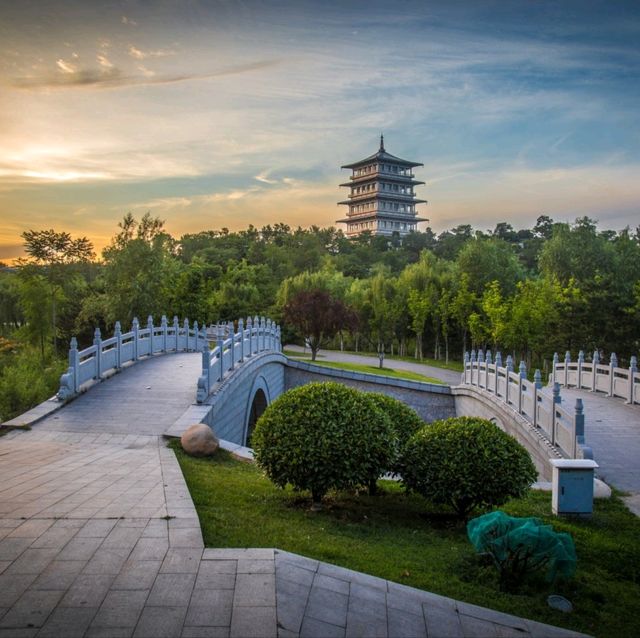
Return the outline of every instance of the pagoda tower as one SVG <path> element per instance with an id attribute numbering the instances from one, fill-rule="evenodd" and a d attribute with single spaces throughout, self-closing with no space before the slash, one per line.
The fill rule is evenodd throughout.
<path id="1" fill-rule="evenodd" d="M 350 188 L 349 199 L 338 203 L 348 207 L 347 217 L 335 222 L 347 224 L 346 236 L 356 236 L 367 230 L 376 235 L 402 237 L 417 229 L 417 222 L 429 220 L 416 216 L 416 204 L 426 203 L 426 200 L 416 199 L 413 188 L 425 182 L 415 180 L 412 169 L 424 164 L 402 159 L 388 153 L 384 147 L 384 139 L 381 134 L 379 151 L 365 159 L 340 167 L 353 170 L 350 182 L 339 185 Z"/>

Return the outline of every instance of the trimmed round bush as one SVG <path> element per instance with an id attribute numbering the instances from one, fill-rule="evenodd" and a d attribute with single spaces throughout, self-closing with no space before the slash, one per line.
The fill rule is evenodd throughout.
<path id="1" fill-rule="evenodd" d="M 460 517 L 464 517 L 476 507 L 494 507 L 502 505 L 511 498 L 524 496 L 537 477 L 537 471 L 527 451 L 513 438 L 501 430 L 493 422 L 473 417 L 457 417 L 435 422 L 425 426 L 410 439 L 405 452 L 403 464 L 403 482 L 410 489 L 419 493 L 432 502 L 451 505 Z"/>
<path id="2" fill-rule="evenodd" d="M 276 485 L 283 487 L 290 483 L 295 489 L 311 491 L 316 508 L 329 489 L 342 489 L 359 485 L 368 485 L 389 467 L 394 457 L 394 438 L 390 420 L 364 393 L 337 383 L 311 383 L 286 392 L 268 407 L 258 421 L 252 437 L 252 443 L 256 462 Z"/>
<path id="3" fill-rule="evenodd" d="M 391 466 L 387 470 L 397 474 L 402 473 L 402 463 L 405 448 L 412 436 L 426 425 L 419 415 L 414 410 L 404 403 L 396 399 L 380 393 L 371 392 L 366 394 L 375 404 L 380 409 L 389 417 L 395 436 L 396 445 L 395 450 L 396 455 Z"/>

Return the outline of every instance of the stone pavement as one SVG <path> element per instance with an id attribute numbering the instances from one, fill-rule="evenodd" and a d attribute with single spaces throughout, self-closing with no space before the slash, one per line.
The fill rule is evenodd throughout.
<path id="1" fill-rule="evenodd" d="M 159 435 L 190 406 L 201 359 L 196 353 L 160 356 L 141 362 L 96 387 L 26 431 L 13 431 L 0 439 L 0 636 L 74 637 L 170 637 L 231 636 L 235 638 L 309 636 L 459 636 L 463 635 L 528 636 L 569 636 L 573 633 L 516 618 L 273 549 L 204 549 L 198 518 L 176 458 Z"/>

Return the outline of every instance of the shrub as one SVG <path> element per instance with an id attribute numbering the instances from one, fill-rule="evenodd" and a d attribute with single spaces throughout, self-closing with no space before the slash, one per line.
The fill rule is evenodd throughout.
<path id="1" fill-rule="evenodd" d="M 402 473 L 402 461 L 406 446 L 413 435 L 426 425 L 421 418 L 414 410 L 404 403 L 391 397 L 378 393 L 372 392 L 366 394 L 375 404 L 380 409 L 389 417 L 395 436 L 396 445 L 395 452 L 395 457 L 391 465 L 388 470 L 395 473 Z"/>
<path id="2" fill-rule="evenodd" d="M 424 427 L 412 437 L 407 446 L 403 463 L 403 481 L 407 487 L 421 494 L 432 502 L 451 505 L 460 517 L 465 517 L 474 507 L 493 507 L 503 505 L 510 497 L 523 497 L 537 477 L 537 473 L 529 454 L 518 442 L 489 421 L 471 417 L 456 417 L 433 423 Z"/>
<path id="3" fill-rule="evenodd" d="M 568 578 L 574 574 L 576 565 L 576 553 L 572 537 L 568 534 L 555 532 L 550 525 L 544 525 L 539 519 L 511 517 L 500 511 L 494 511 L 469 521 L 467 528 L 468 537 L 478 552 L 487 553 L 491 556 L 499 572 L 501 589 L 505 591 L 515 590 L 527 575 L 544 569 L 548 582 L 554 581 L 557 576 Z"/>
<path id="4" fill-rule="evenodd" d="M 393 431 L 388 417 L 371 402 L 366 394 L 336 383 L 312 383 L 287 391 L 268 407 L 258 421 L 252 438 L 255 460 L 273 482 L 280 487 L 290 484 L 296 489 L 311 491 L 316 509 L 328 489 L 342 489 L 358 485 L 367 485 L 389 467 L 394 457 L 394 442 Z"/>

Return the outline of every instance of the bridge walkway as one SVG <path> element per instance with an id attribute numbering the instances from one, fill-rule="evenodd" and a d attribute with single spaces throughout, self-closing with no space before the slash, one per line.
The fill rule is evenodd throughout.
<path id="1" fill-rule="evenodd" d="M 121 372 L 33 426 L 32 431 L 11 431 L 0 440 L 0 636 L 134 636 L 138 638 L 164 636 L 267 636 L 390 635 L 460 635 L 569 636 L 578 634 L 473 606 L 272 549 L 205 549 L 196 512 L 177 461 L 160 435 L 193 401 L 200 359 L 198 355 L 180 354 L 151 358 Z"/>

